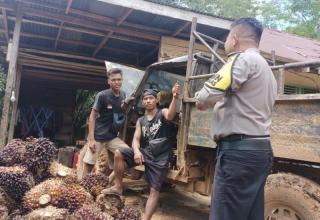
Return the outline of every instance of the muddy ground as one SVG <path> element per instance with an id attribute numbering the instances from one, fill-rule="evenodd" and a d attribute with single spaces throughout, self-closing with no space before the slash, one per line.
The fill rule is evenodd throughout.
<path id="1" fill-rule="evenodd" d="M 200 220 L 209 218 L 209 213 L 210 197 L 202 196 L 197 193 L 188 193 L 177 187 L 171 188 L 166 187 L 160 194 L 160 199 L 158 207 L 152 219 L 153 220 Z M 140 209 L 143 214 L 145 205 L 147 200 L 148 194 L 146 188 L 142 191 L 132 190 L 128 189 L 124 195 L 126 204 Z"/>

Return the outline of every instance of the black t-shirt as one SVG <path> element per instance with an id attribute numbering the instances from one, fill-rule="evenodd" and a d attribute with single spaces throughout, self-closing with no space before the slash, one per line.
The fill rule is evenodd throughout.
<path id="1" fill-rule="evenodd" d="M 142 116 L 139 120 L 141 127 L 142 137 L 140 141 L 140 148 L 146 152 L 148 154 L 146 149 L 149 144 L 148 132 L 146 126 L 149 125 L 151 135 L 151 139 L 154 139 L 166 137 L 169 138 L 170 143 L 172 147 L 176 144 L 176 140 L 177 128 L 172 122 L 166 120 L 163 114 L 162 115 L 162 110 L 159 109 L 156 114 L 152 120 L 146 120 L 146 116 Z M 166 155 L 161 155 L 161 161 L 162 160 L 168 160 L 171 153 L 171 149 L 170 148 Z M 159 158 L 155 158 L 151 155 L 149 153 L 149 156 L 153 157 L 152 159 L 158 160 Z"/>
<path id="2" fill-rule="evenodd" d="M 121 105 L 122 99 L 123 101 L 126 97 L 125 92 L 121 90 L 119 96 L 116 96 L 113 94 L 111 89 L 107 89 L 100 92 L 96 95 L 95 102 L 93 106 L 93 109 L 99 112 L 99 114 L 96 120 L 95 127 L 94 136 L 95 140 L 100 141 L 107 141 L 111 140 L 117 136 L 117 131 L 112 130 L 113 117 L 114 113 L 122 113 Z"/>

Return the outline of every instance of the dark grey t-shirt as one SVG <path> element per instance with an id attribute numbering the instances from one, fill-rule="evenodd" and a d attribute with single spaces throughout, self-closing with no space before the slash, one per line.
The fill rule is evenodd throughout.
<path id="1" fill-rule="evenodd" d="M 122 113 L 121 105 L 122 99 L 123 101 L 126 97 L 126 96 L 125 92 L 121 90 L 119 96 L 115 96 L 112 92 L 111 89 L 107 89 L 100 92 L 96 95 L 95 102 L 93 106 L 93 109 L 100 113 L 99 114 L 96 120 L 95 127 L 94 136 L 95 140 L 100 141 L 108 141 L 116 137 L 117 136 L 117 132 L 112 129 L 113 118 L 113 114 L 116 113 Z"/>

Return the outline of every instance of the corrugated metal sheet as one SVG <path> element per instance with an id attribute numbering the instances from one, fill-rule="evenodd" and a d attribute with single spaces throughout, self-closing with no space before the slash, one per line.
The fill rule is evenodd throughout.
<path id="1" fill-rule="evenodd" d="M 265 29 L 262 36 L 259 48 L 263 53 L 271 54 L 271 51 L 274 50 L 277 57 L 289 60 L 296 61 L 320 60 L 320 41 L 314 40 L 291 34 L 274 30 L 269 29 Z"/>
<path id="2" fill-rule="evenodd" d="M 55 39 L 58 33 L 61 22 L 54 19 L 49 19 L 42 16 L 32 15 L 24 15 L 25 22 L 23 22 L 22 31 L 24 34 L 21 38 L 24 46 L 35 48 L 42 48 L 45 50 L 50 50 L 54 49 L 54 45 Z M 131 63 L 137 63 L 137 59 L 141 59 L 147 54 L 154 49 L 157 44 L 153 45 L 144 44 L 133 42 L 138 39 L 136 37 L 125 35 L 126 38 L 132 39 L 132 41 L 119 40 L 111 37 L 103 48 L 99 51 L 97 56 L 105 59 L 110 58 L 110 56 L 114 57 L 115 62 L 117 58 L 123 62 L 126 58 Z M 131 23 L 145 26 L 154 29 L 160 29 L 164 35 L 171 35 L 185 23 L 183 21 L 167 17 L 140 11 L 133 11 L 126 19 L 122 27 L 133 29 L 142 33 L 152 33 L 159 36 L 159 31 L 148 31 L 137 28 L 129 27 Z M 65 30 L 64 28 L 61 33 L 57 49 L 66 53 L 74 53 L 85 54 L 91 57 L 94 51 L 100 43 L 103 37 L 77 31 Z M 127 8 L 108 4 L 99 1 L 91 0 L 72 0 L 71 8 L 77 10 L 111 18 L 115 20 L 119 19 L 127 10 Z M 58 14 L 64 14 L 68 1 L 66 0 L 19 0 L 22 4 L 37 10 L 47 12 Z M 220 36 L 220 31 L 210 26 L 208 32 L 212 36 Z M 83 19 L 94 20 L 94 18 L 89 18 L 84 15 L 78 15 L 71 11 L 69 16 L 76 18 L 80 17 Z M 14 19 L 9 19 L 9 28 L 12 33 L 14 27 Z M 12 18 L 16 16 L 14 11 L 7 10 L 8 16 Z M 156 52 L 148 60 L 154 60 L 158 57 Z M 5 0 L 8 3 L 17 3 L 18 0 Z M 190 30 L 190 26 L 184 30 L 187 37 Z M 99 30 L 99 32 L 107 34 L 108 30 Z M 65 23 L 64 26 L 72 27 L 73 25 Z M 36 21 L 37 23 L 26 22 L 26 20 Z M 0 27 L 3 27 L 3 23 L 0 18 Z M 36 36 L 43 36 L 39 38 L 32 37 L 32 34 Z M 90 30 L 90 28 L 84 27 L 81 29 Z M 103 23 L 102 19 L 95 22 Z M 5 40 L 4 34 L 0 39 Z M 140 39 L 140 42 L 145 42 L 146 40 Z M 82 42 L 82 44 L 77 44 L 73 42 Z M 69 41 L 74 41 L 71 43 L 66 43 Z M 93 25 L 92 29 L 96 29 Z M 145 65 L 151 64 L 147 62 Z M 44 25 L 45 22 L 49 25 Z M 203 27 L 199 26 L 200 30 Z"/>
<path id="3" fill-rule="evenodd" d="M 72 31 L 67 30 L 63 30 L 61 34 L 60 39 L 72 40 L 81 41 L 85 43 L 89 43 L 93 44 L 98 45 L 102 39 L 102 37 L 91 35 L 84 33 Z"/>
<path id="4" fill-rule="evenodd" d="M 42 35 L 52 37 L 56 37 L 57 33 L 57 28 L 54 28 L 41 25 L 37 24 L 25 23 L 23 23 L 22 28 L 22 32 L 32 33 L 38 35 Z"/>

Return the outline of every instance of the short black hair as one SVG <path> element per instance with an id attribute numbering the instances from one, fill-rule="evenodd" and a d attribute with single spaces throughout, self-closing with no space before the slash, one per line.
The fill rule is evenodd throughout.
<path id="1" fill-rule="evenodd" d="M 256 18 L 250 17 L 244 17 L 234 21 L 231 25 L 231 29 L 237 26 L 242 25 L 251 29 L 255 36 L 254 37 L 256 42 L 259 43 L 260 41 L 263 30 L 263 26 Z"/>
<path id="2" fill-rule="evenodd" d="M 120 68 L 116 68 L 114 67 L 112 68 L 111 69 L 107 71 L 107 78 L 111 77 L 110 76 L 110 75 L 115 74 L 120 74 L 122 78 L 123 73 L 122 75 L 122 70 Z"/>

